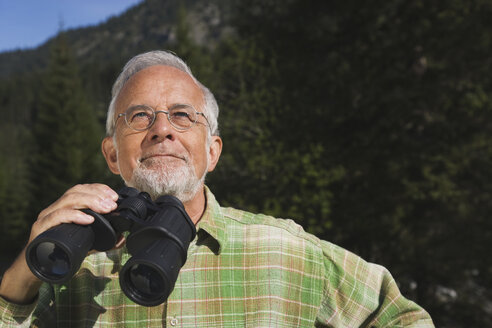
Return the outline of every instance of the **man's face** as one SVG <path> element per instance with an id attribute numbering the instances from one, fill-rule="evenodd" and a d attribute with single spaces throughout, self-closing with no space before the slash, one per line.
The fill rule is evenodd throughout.
<path id="1" fill-rule="evenodd" d="M 178 183 L 186 183 L 185 179 L 189 179 L 191 174 L 199 179 L 214 169 L 220 155 L 222 143 L 219 137 L 213 136 L 208 144 L 207 139 L 209 127 L 203 117 L 199 116 L 198 120 L 205 124 L 195 124 L 191 129 L 184 131 L 178 131 L 170 124 L 165 113 L 158 113 L 154 123 L 150 129 L 145 131 L 134 131 L 126 125 L 124 117 L 119 118 L 116 123 L 115 132 L 115 138 L 106 138 L 103 142 L 103 152 L 110 168 L 113 173 L 120 174 L 126 183 L 131 185 L 148 173 L 148 178 L 153 182 L 160 181 L 159 177 L 164 177 L 161 183 L 167 184 L 174 176 Z M 138 72 L 129 79 L 122 89 L 116 101 L 116 117 L 132 106 L 139 105 L 146 105 L 158 110 L 166 110 L 176 104 L 188 104 L 194 107 L 198 112 L 203 112 L 204 104 L 203 93 L 189 75 L 177 69 L 167 66 L 152 66 Z"/>

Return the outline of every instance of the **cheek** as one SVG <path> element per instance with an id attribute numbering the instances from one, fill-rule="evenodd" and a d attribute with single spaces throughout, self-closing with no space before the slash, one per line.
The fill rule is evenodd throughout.
<path id="1" fill-rule="evenodd" d="M 195 154 L 194 158 L 195 164 L 195 169 L 197 176 L 201 176 L 207 170 L 208 166 L 209 155 L 208 152 L 208 147 L 207 145 L 199 144 L 195 149 Z"/>
<path id="2" fill-rule="evenodd" d="M 123 151 L 119 153 L 118 158 L 118 167 L 119 165 L 120 174 L 125 181 L 129 180 L 131 178 L 133 170 L 135 166 L 128 158 L 127 154 Z"/>
<path id="3" fill-rule="evenodd" d="M 180 139 L 180 142 L 184 148 L 191 160 L 195 170 L 196 175 L 199 177 L 203 174 L 208 165 L 208 149 L 206 135 L 201 131 L 197 133 L 194 131 L 190 131 L 189 135 L 182 135 L 188 137 Z M 195 132 L 193 135 L 191 132 Z"/>
<path id="4" fill-rule="evenodd" d="M 138 146 L 136 147 L 127 142 L 123 142 L 125 143 L 120 143 L 117 149 L 118 153 L 117 156 L 118 160 L 118 164 L 120 171 L 121 176 L 126 180 L 131 178 L 133 171 L 137 165 L 137 162 L 140 154 Z"/>

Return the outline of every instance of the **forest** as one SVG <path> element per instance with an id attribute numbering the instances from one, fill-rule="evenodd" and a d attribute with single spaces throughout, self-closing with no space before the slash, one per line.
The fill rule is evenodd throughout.
<path id="1" fill-rule="evenodd" d="M 403 1 L 399 0 L 345 1 L 298 0 L 147 0 L 96 26 L 60 31 L 58 35 L 37 48 L 0 53 L 0 272 L 4 271 L 26 243 L 30 228 L 40 212 L 74 184 L 100 182 L 117 189 L 123 183 L 109 172 L 99 151 L 112 84 L 125 62 L 134 55 L 153 49 L 169 49 L 185 59 L 199 80 L 214 92 L 220 106 L 219 129 L 225 146 L 218 167 L 205 181 L 221 204 L 295 220 L 308 231 L 389 269 L 405 295 L 428 309 L 437 327 L 492 327 L 492 261 L 488 251 L 492 248 L 492 91 L 492 2 L 483 0 Z"/>

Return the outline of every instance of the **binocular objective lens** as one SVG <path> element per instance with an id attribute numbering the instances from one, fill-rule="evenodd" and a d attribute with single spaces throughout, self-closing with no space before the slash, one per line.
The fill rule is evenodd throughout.
<path id="1" fill-rule="evenodd" d="M 59 247 L 55 244 L 51 242 L 42 242 L 36 247 L 35 256 L 35 262 L 38 268 L 42 274 L 54 279 L 60 278 L 68 274 L 70 270 L 70 261 L 67 254 Z"/>
<path id="2" fill-rule="evenodd" d="M 139 294 L 145 298 L 149 299 L 153 299 L 157 298 L 161 296 L 165 287 L 164 285 L 164 281 L 160 274 L 156 270 L 149 266 L 141 264 L 135 264 L 130 268 L 129 273 L 129 280 L 134 291 L 138 291 Z"/>

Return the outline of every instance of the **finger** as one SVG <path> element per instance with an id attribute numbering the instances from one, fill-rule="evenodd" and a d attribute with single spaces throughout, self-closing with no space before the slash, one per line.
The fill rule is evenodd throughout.
<path id="1" fill-rule="evenodd" d="M 84 184 L 75 186 L 76 190 L 80 190 L 80 192 L 89 193 L 91 193 L 99 195 L 102 197 L 109 198 L 115 201 L 117 201 L 119 196 L 118 197 L 118 193 L 108 186 L 104 184 L 95 183 L 93 184 Z"/>
<path id="2" fill-rule="evenodd" d="M 108 187 L 103 185 L 96 186 L 92 185 L 79 185 L 70 189 L 55 202 L 48 207 L 39 214 L 38 218 L 42 218 L 60 209 L 80 209 L 89 208 L 98 213 L 107 213 L 117 208 L 116 200 L 118 199 L 118 195 Z"/>
<path id="3" fill-rule="evenodd" d="M 115 191 L 108 186 L 103 184 L 99 184 L 95 183 L 97 184 L 79 185 L 77 188 L 81 194 L 84 194 L 86 198 L 84 198 L 87 202 L 83 208 L 89 208 L 99 213 L 107 213 L 116 209 L 119 196 Z M 73 208 L 81 209 L 80 205 Z M 99 199 L 93 198 L 95 197 Z M 82 195 L 79 196 L 83 197 Z"/>

